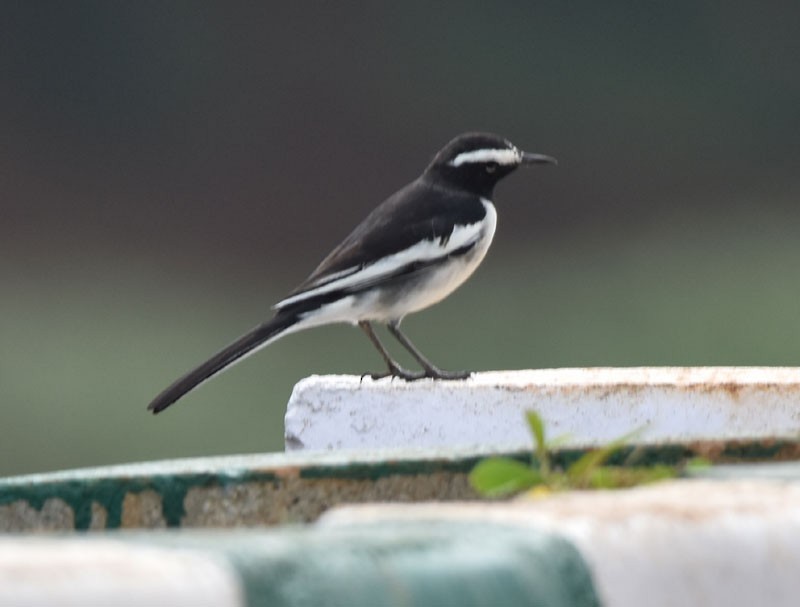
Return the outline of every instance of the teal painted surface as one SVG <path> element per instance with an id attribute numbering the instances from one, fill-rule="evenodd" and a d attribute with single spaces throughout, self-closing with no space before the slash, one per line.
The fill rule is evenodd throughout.
<path id="1" fill-rule="evenodd" d="M 23 499 L 38 511 L 47 499 L 60 498 L 75 511 L 76 530 L 88 530 L 91 518 L 91 502 L 96 502 L 108 510 L 107 529 L 120 528 L 123 501 L 126 494 L 152 490 L 162 497 L 163 515 L 169 527 L 178 527 L 185 513 L 184 500 L 189 490 L 200 487 L 228 487 L 243 483 L 276 481 L 288 470 L 304 479 L 330 479 L 375 480 L 391 475 L 414 475 L 441 472 L 467 472 L 477 460 L 476 456 L 456 458 L 443 455 L 430 457 L 405 452 L 400 456 L 384 460 L 373 456 L 333 456 L 329 454 L 303 455 L 268 454 L 263 456 L 239 456 L 177 460 L 50 473 L 0 479 L 0 506 Z"/>
<path id="2" fill-rule="evenodd" d="M 430 452 L 424 456 L 406 451 L 389 460 L 372 455 L 342 457 L 330 454 L 302 455 L 269 454 L 261 456 L 239 456 L 191 459 L 59 472 L 0 479 L 0 505 L 23 500 L 39 511 L 47 499 L 60 498 L 74 510 L 76 530 L 89 529 L 92 501 L 96 502 L 108 510 L 107 529 L 120 528 L 123 501 L 126 494 L 152 490 L 161 496 L 164 517 L 169 527 L 179 527 L 184 513 L 184 499 L 191 489 L 201 487 L 228 487 L 243 483 L 276 481 L 287 470 L 295 471 L 303 479 L 322 479 L 376 480 L 389 475 L 413 475 L 440 472 L 467 472 L 477 460 L 477 456 L 467 457 L 432 456 Z"/>
<path id="3" fill-rule="evenodd" d="M 75 528 L 80 531 L 89 529 L 92 501 L 102 505 L 107 511 L 107 528 L 115 529 L 121 526 L 122 505 L 126 494 L 152 490 L 161 495 L 163 514 L 168 526 L 178 527 L 184 514 L 184 499 L 190 488 L 202 486 L 224 486 L 236 481 L 229 476 L 221 474 L 158 475 L 128 478 L 111 476 L 107 478 L 82 477 L 79 470 L 72 479 L 38 481 L 34 480 L 27 482 L 10 479 L 0 482 L 0 505 L 23 500 L 39 511 L 48 498 L 61 498 L 75 513 Z M 260 478 L 275 478 L 268 474 L 261 474 Z"/>
<path id="4" fill-rule="evenodd" d="M 332 529 L 298 528 L 269 532 L 246 533 L 146 535 L 142 537 L 161 544 L 210 550 L 224 554 L 241 575 L 250 607 L 304 607 L 308 606 L 389 607 L 413 606 L 458 607 L 485 606 L 596 607 L 600 605 L 587 565 L 575 547 L 563 538 L 533 529 L 484 524 L 428 522 Z"/>

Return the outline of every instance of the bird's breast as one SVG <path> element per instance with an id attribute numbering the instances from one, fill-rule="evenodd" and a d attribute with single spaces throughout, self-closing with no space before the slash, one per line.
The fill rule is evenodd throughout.
<path id="1" fill-rule="evenodd" d="M 496 228 L 497 214 L 494 206 L 489 200 L 481 199 L 486 211 L 484 218 L 478 222 L 479 226 L 465 226 L 465 228 L 479 228 L 473 245 L 460 254 L 455 252 L 443 258 L 440 263 L 433 265 L 421 272 L 409 275 L 407 279 L 388 286 L 378 296 L 380 303 L 374 301 L 371 313 L 379 312 L 379 317 L 372 316 L 369 320 L 385 321 L 396 320 L 408 314 L 422 310 L 441 301 L 459 287 L 473 274 L 484 258 L 491 244 Z M 457 227 L 453 234 L 459 231 Z"/>

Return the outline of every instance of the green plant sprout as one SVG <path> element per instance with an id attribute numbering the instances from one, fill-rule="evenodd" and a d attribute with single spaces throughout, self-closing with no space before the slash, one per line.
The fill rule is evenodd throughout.
<path id="1" fill-rule="evenodd" d="M 561 440 L 547 441 L 544 422 L 535 411 L 527 411 L 526 421 L 534 440 L 534 449 L 529 464 L 507 457 L 494 457 L 483 460 L 474 467 L 469 476 L 470 483 L 477 492 L 486 497 L 502 497 L 532 489 L 536 494 L 573 489 L 602 489 L 623 488 L 675 477 L 680 471 L 674 466 L 660 465 L 644 467 L 618 466 L 605 466 L 606 461 L 641 432 L 638 430 L 619 438 L 600 448 L 587 452 L 564 470 L 557 470 L 553 467 L 550 452 Z"/>

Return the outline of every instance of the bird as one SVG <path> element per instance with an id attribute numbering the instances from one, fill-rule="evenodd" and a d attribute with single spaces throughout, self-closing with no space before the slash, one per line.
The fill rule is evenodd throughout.
<path id="1" fill-rule="evenodd" d="M 197 367 L 176 380 L 153 399 L 147 409 L 158 414 L 189 392 L 234 364 L 290 333 L 332 323 L 347 323 L 361 328 L 386 364 L 387 372 L 366 374 L 375 379 L 389 377 L 412 381 L 420 379 L 459 380 L 471 376 L 470 372 L 441 370 L 421 353 L 399 328 L 404 317 L 440 302 L 470 277 L 485 257 L 495 233 L 497 214 L 492 198 L 496 183 L 520 167 L 542 164 L 557 164 L 557 159 L 547 155 L 522 151 L 505 138 L 490 133 L 470 132 L 455 137 L 436 154 L 420 176 L 390 196 L 370 213 L 316 268 L 302 283 L 274 306 L 274 316 L 242 336 Z M 405 369 L 393 359 L 374 331 L 373 323 L 383 324 L 420 365 L 419 371 Z"/>

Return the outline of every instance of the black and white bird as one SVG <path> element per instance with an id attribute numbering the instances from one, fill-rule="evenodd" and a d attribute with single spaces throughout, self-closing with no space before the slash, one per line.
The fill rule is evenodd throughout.
<path id="1" fill-rule="evenodd" d="M 386 373 L 372 374 L 373 378 L 390 376 L 411 380 L 423 378 L 446 379 L 464 379 L 471 373 L 444 371 L 432 364 L 398 328 L 404 317 L 441 301 L 469 278 L 484 258 L 494 236 L 497 213 L 491 200 L 495 184 L 519 167 L 543 163 L 557 164 L 551 156 L 523 152 L 504 138 L 489 133 L 468 133 L 456 137 L 437 154 L 421 176 L 392 195 L 374 210 L 320 264 L 307 279 L 284 299 L 273 306 L 275 313 L 272 319 L 258 326 L 170 385 L 151 402 L 148 408 L 155 413 L 162 411 L 197 386 L 249 355 L 290 333 L 332 323 L 349 323 L 361 327 L 389 367 Z M 390 355 L 373 330 L 372 322 L 383 324 L 423 368 L 417 372 L 402 368 Z"/>

